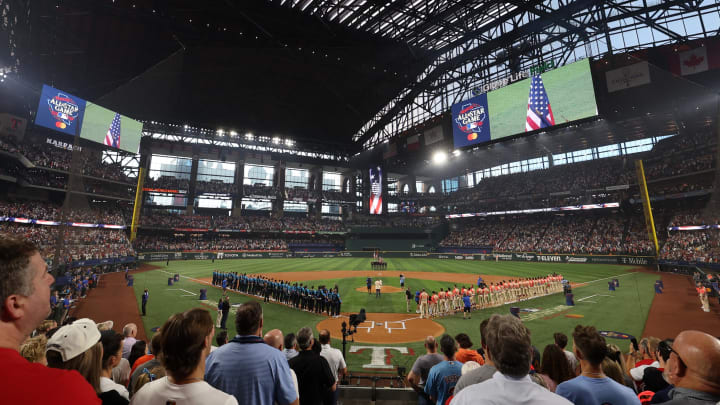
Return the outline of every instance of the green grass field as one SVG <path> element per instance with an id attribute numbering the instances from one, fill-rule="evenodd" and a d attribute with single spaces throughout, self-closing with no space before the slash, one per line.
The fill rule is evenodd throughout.
<path id="1" fill-rule="evenodd" d="M 617 331 L 639 336 L 642 332 L 654 294 L 653 283 L 657 277 L 652 274 L 629 272 L 633 267 L 626 266 L 591 264 L 565 264 L 506 262 L 477 262 L 415 258 L 409 259 L 388 259 L 388 270 L 481 274 L 525 277 L 545 275 L 553 271 L 561 273 L 571 282 L 588 284 L 575 289 L 576 307 L 565 307 L 563 295 L 557 294 L 515 304 L 520 307 L 538 309 L 537 313 L 522 313 L 521 317 L 532 332 L 533 343 L 542 352 L 543 347 L 552 342 L 552 333 L 561 331 L 569 335 L 576 324 L 592 324 L 602 330 Z M 144 288 L 149 288 L 151 295 L 147 316 L 143 318 L 146 332 L 160 326 L 173 313 L 203 305 L 198 301 L 199 289 L 205 285 L 189 279 L 210 277 L 213 270 L 254 273 L 306 271 L 353 270 L 359 274 L 355 278 L 313 280 L 308 283 L 316 285 L 338 285 L 343 302 L 342 312 L 356 312 L 363 307 L 368 312 L 405 312 L 405 299 L 403 294 L 385 294 L 379 299 L 354 289 L 365 285 L 365 277 L 370 272 L 368 258 L 319 258 L 315 259 L 254 259 L 218 261 L 173 261 L 166 267 L 165 262 L 151 263 L 162 268 L 136 274 L 134 287 L 138 304 Z M 269 303 L 264 305 L 264 330 L 279 328 L 285 333 L 294 332 L 305 326 L 314 326 L 325 317 L 289 308 L 283 305 Z M 494 313 L 508 314 L 509 305 L 474 312 L 471 320 L 463 320 L 461 314 L 435 320 L 452 336 L 462 332 L 469 334 L 476 347 L 480 344 L 479 322 Z M 362 365 L 370 362 L 370 350 L 362 353 L 346 355 L 350 371 L 362 371 Z M 405 285 L 413 289 L 426 288 L 435 289 L 451 284 L 437 281 L 408 278 Z M 393 364 L 410 367 L 416 356 L 406 355 L 394 355 Z M 613 293 L 608 292 L 607 278 L 619 277 L 621 287 Z M 418 355 L 424 353 L 422 342 L 395 344 L 411 348 Z M 208 300 L 212 303 L 217 301 L 221 295 L 220 289 L 208 287 Z M 238 304 L 253 298 L 231 292 L 231 304 Z M 167 286 L 167 278 L 176 273 L 184 277 L 172 287 Z M 399 279 L 384 278 L 384 285 L 399 286 Z M 229 333 L 232 337 L 235 332 L 232 314 L 228 323 Z M 566 313 L 557 313 L 569 309 L 570 314 L 582 315 L 580 319 L 566 317 Z M 333 347 L 341 348 L 340 340 L 334 338 Z M 619 340 L 613 342 L 624 347 L 628 344 Z M 214 316 L 214 308 L 207 307 Z"/>

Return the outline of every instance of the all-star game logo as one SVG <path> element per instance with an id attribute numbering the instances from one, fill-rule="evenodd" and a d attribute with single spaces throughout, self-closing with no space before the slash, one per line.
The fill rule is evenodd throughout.
<path id="1" fill-rule="evenodd" d="M 473 103 L 469 103 L 463 105 L 455 121 L 459 129 L 467 135 L 467 141 L 473 141 L 478 138 L 478 134 L 485 122 L 487 116 L 486 114 L 485 107 L 479 104 Z"/>
<path id="2" fill-rule="evenodd" d="M 55 126 L 61 129 L 65 129 L 68 127 L 77 119 L 80 109 L 77 103 L 70 97 L 61 93 L 57 93 L 57 95 L 47 100 L 48 106 L 51 114 L 56 121 Z"/>

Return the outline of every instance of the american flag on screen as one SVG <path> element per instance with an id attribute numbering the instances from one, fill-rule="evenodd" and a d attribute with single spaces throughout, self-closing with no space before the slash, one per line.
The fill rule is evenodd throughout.
<path id="1" fill-rule="evenodd" d="M 370 203 L 370 214 L 378 215 L 382 214 L 382 177 L 381 168 L 377 167 L 376 169 L 370 169 L 369 171 L 370 177 L 371 191 L 369 203 Z"/>
<path id="2" fill-rule="evenodd" d="M 531 80 L 526 121 L 526 132 L 528 132 L 555 125 L 554 118 L 549 99 L 544 87 L 542 79 L 540 75 L 534 75 Z"/>
<path id="3" fill-rule="evenodd" d="M 116 113 L 112 122 L 107 132 L 104 142 L 105 145 L 110 146 L 114 148 L 119 148 L 120 144 L 121 126 L 121 117 L 119 113 Z"/>

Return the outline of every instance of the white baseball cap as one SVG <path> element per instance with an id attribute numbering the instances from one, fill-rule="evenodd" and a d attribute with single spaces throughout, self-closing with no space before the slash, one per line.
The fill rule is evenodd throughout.
<path id="1" fill-rule="evenodd" d="M 59 352 L 64 362 L 72 359 L 83 353 L 99 342 L 101 335 L 94 321 L 87 318 L 75 320 L 72 324 L 66 325 L 57 330 L 48 341 L 46 352 L 51 350 Z"/>

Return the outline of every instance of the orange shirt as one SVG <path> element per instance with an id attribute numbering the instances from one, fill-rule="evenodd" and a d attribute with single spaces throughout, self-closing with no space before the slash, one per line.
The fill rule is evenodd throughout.
<path id="1" fill-rule="evenodd" d="M 444 291 L 440 291 L 438 294 L 440 299 L 445 299 L 446 293 Z"/>
<path id="2" fill-rule="evenodd" d="M 438 302 L 439 298 L 438 294 L 433 294 L 431 298 L 432 303 L 434 303 L 434 304 Z"/>
<path id="3" fill-rule="evenodd" d="M 423 303 L 427 303 L 429 295 L 425 292 L 422 292 L 420 295 L 420 302 Z"/>
<path id="4" fill-rule="evenodd" d="M 462 363 L 469 361 L 475 361 L 481 365 L 484 365 L 485 362 L 483 358 L 476 350 L 459 348 L 455 356 L 456 360 Z"/>

